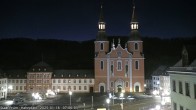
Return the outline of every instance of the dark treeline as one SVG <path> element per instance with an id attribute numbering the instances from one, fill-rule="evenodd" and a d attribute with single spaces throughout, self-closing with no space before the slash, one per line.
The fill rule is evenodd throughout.
<path id="1" fill-rule="evenodd" d="M 4 70 L 13 69 L 28 69 L 35 64 L 43 60 L 50 65 L 55 69 L 94 69 L 94 40 L 85 41 L 81 42 L 73 41 L 58 40 L 50 39 L 49 40 L 45 39 L 36 39 L 38 40 L 23 38 L 18 38 L 14 39 L 0 39 L 0 69 Z M 196 37 L 190 38 L 161 39 L 157 38 L 144 37 L 143 40 L 145 60 L 145 70 L 146 78 L 148 78 L 154 69 L 155 70 L 158 66 L 163 65 L 171 66 L 174 64 L 181 58 L 181 53 L 183 45 L 196 45 Z M 124 48 L 124 45 L 127 40 L 127 37 L 121 38 L 122 47 Z M 115 39 L 115 43 L 117 46 L 118 39 L 111 36 L 109 39 L 111 42 L 113 38 Z"/>

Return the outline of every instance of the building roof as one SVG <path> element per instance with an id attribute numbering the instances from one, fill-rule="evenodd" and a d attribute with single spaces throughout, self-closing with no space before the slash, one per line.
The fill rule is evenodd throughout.
<path id="1" fill-rule="evenodd" d="M 12 79 L 26 79 L 27 77 L 27 71 L 26 70 L 22 70 L 18 69 L 19 70 L 10 70 L 6 71 L 6 74 L 7 78 Z"/>
<path id="2" fill-rule="evenodd" d="M 196 67 L 196 59 L 188 66 L 191 67 Z"/>
<path id="3" fill-rule="evenodd" d="M 54 70 L 54 72 L 52 78 L 94 78 L 94 71 L 92 70 Z"/>
<path id="4" fill-rule="evenodd" d="M 141 35 L 140 35 L 138 30 L 132 30 L 130 36 L 129 41 L 141 41 Z"/>
<path id="5" fill-rule="evenodd" d="M 152 76 L 168 76 L 169 74 L 167 72 L 168 67 L 163 65 L 159 66 L 153 73 Z"/>
<path id="6" fill-rule="evenodd" d="M 39 62 L 31 67 L 28 72 L 52 72 L 53 70 L 51 66 L 45 62 L 41 61 L 42 62 Z"/>

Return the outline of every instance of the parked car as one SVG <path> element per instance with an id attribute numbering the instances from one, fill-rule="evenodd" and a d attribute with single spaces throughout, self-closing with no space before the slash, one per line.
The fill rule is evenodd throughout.
<path id="1" fill-rule="evenodd" d="M 24 102 L 24 99 L 19 97 L 17 97 L 13 99 L 14 103 L 17 103 Z"/>

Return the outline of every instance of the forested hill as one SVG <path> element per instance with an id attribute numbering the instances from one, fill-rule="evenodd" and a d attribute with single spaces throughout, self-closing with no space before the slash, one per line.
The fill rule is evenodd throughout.
<path id="1" fill-rule="evenodd" d="M 13 69 L 28 69 L 35 64 L 43 60 L 50 65 L 55 69 L 94 69 L 94 40 L 80 42 L 74 41 L 57 40 L 51 39 L 48 40 L 44 39 L 39 39 L 35 40 L 35 39 L 18 38 L 16 39 L 0 39 L 0 69 L 4 70 Z M 160 65 L 166 65 L 170 66 L 177 62 L 181 57 L 181 53 L 183 45 L 196 45 L 196 37 L 185 39 L 186 38 L 176 39 L 166 39 L 152 38 L 144 37 L 143 40 L 145 60 L 145 71 L 146 77 L 149 77 L 152 72 Z M 123 48 L 126 41 L 128 37 L 122 37 L 121 40 Z M 115 42 L 117 46 L 118 39 L 115 36 Z M 114 37 L 110 37 L 109 40 L 112 40 Z"/>

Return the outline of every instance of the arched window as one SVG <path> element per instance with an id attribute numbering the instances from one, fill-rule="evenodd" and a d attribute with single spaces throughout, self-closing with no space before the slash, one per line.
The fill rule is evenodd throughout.
<path id="1" fill-rule="evenodd" d="M 117 71 L 121 71 L 122 69 L 122 61 L 117 61 Z"/>
<path id="2" fill-rule="evenodd" d="M 102 61 L 101 60 L 101 64 L 100 67 L 101 65 L 101 70 L 103 70 L 104 66 L 104 62 Z"/>
<path id="3" fill-rule="evenodd" d="M 135 46 L 135 50 L 138 50 L 138 43 L 135 43 L 135 44 L 134 48 Z"/>
<path id="4" fill-rule="evenodd" d="M 105 49 L 104 48 L 104 44 L 102 42 L 101 44 L 100 47 L 101 45 L 101 50 Z"/>
<path id="5" fill-rule="evenodd" d="M 135 61 L 135 69 L 138 70 L 139 70 L 139 61 Z"/>

